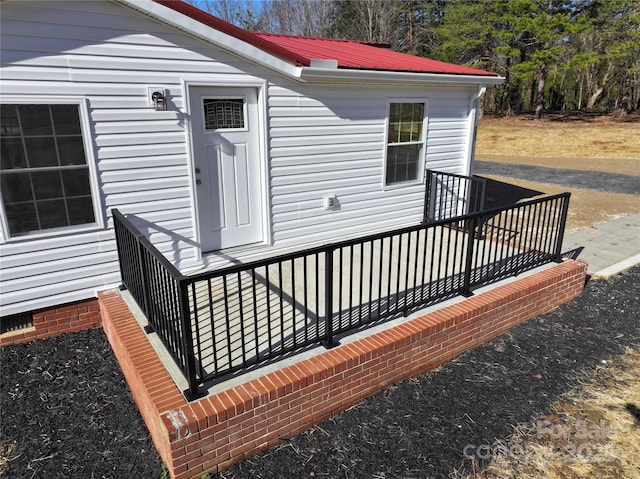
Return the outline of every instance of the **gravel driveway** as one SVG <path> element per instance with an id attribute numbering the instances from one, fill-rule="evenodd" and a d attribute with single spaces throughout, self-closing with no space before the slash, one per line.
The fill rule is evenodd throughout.
<path id="1" fill-rule="evenodd" d="M 513 164 L 485 161 L 475 161 L 474 172 L 479 175 L 493 175 L 508 178 L 522 179 L 542 183 L 554 184 L 609 193 L 613 193 L 633 195 L 640 195 L 640 177 L 635 175 L 571 169 L 545 167 L 534 165 Z"/>

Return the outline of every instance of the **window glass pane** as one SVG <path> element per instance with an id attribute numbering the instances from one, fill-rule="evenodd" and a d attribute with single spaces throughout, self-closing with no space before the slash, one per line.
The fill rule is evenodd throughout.
<path id="1" fill-rule="evenodd" d="M 389 123 L 388 142 L 389 143 L 394 143 L 399 142 L 400 134 L 400 124 L 399 122 Z"/>
<path id="2" fill-rule="evenodd" d="M 9 229 L 12 235 L 23 233 L 39 229 L 37 217 L 34 203 L 22 203 L 20 204 L 5 204 L 5 209 Z"/>
<path id="3" fill-rule="evenodd" d="M 413 104 L 411 103 L 404 103 L 402 104 L 401 105 L 401 112 L 402 110 L 401 116 L 403 121 L 408 122 L 412 121 L 413 117 Z"/>
<path id="4" fill-rule="evenodd" d="M 422 141 L 422 133 L 424 114 L 424 103 L 391 103 L 390 109 L 388 143 L 407 142 L 417 142 Z"/>
<path id="5" fill-rule="evenodd" d="M 390 105 L 390 114 L 389 118 L 391 123 L 392 122 L 396 123 L 401 120 L 402 104 L 400 103 L 393 103 L 391 104 Z"/>
<path id="6" fill-rule="evenodd" d="M 1 195 L 11 236 L 47 229 L 60 228 L 75 225 L 95 223 L 94 209 L 89 172 L 82 137 L 78 105 L 24 105 L 7 104 L 1 106 L 2 123 L 0 127 L 1 146 L 0 177 Z"/>
<path id="7" fill-rule="evenodd" d="M 67 206 L 70 225 L 77 225 L 91 223 L 95 222 L 94 213 L 90 195 L 86 197 L 70 198 L 67 199 Z"/>
<path id="8" fill-rule="evenodd" d="M 0 135 L 4 137 L 5 136 L 20 136 L 20 130 L 17 109 L 16 105 L 0 105 Z"/>
<path id="9" fill-rule="evenodd" d="M 3 138 L 0 139 L 0 169 L 6 170 L 16 168 L 24 168 L 27 166 L 24 152 L 23 141 L 19 138 Z"/>
<path id="10" fill-rule="evenodd" d="M 41 225 L 41 229 L 55 228 L 69 225 L 66 214 L 65 203 L 63 199 L 58 199 L 56 200 L 51 200 L 39 201 L 36 203 Z"/>
<path id="11" fill-rule="evenodd" d="M 23 136 L 46 135 L 50 135 L 53 133 L 48 105 L 18 105 L 18 109 L 22 127 Z"/>
<path id="12" fill-rule="evenodd" d="M 67 197 L 84 196 L 90 196 L 91 189 L 90 191 L 89 173 L 88 168 L 83 168 L 79 169 L 62 170 L 62 181 L 64 186 L 64 190 Z"/>
<path id="13" fill-rule="evenodd" d="M 11 174 L 4 174 L 1 179 L 2 197 L 5 205 L 19 202 L 30 201 L 34 200 L 29 173 L 13 173 Z"/>
<path id="14" fill-rule="evenodd" d="M 413 145 L 407 145 L 389 146 L 387 150 L 387 160 L 386 183 L 391 184 L 409 181 L 415 181 L 418 177 L 418 173 L 419 161 L 421 149 L 421 145 L 417 144 Z"/>
<path id="15" fill-rule="evenodd" d="M 62 166 L 81 165 L 86 164 L 83 142 L 80 136 L 70 137 L 61 137 L 57 138 L 58 146 L 58 150 L 60 158 L 60 163 Z"/>
<path id="16" fill-rule="evenodd" d="M 30 138 L 25 138 L 25 144 L 27 152 L 27 160 L 30 168 L 58 166 L 57 154 L 53 137 L 32 137 Z"/>
<path id="17" fill-rule="evenodd" d="M 389 129 L 388 142 L 391 143 L 400 142 L 401 117 L 402 104 L 398 103 L 390 103 L 389 124 Z"/>
<path id="18" fill-rule="evenodd" d="M 48 171 L 46 172 L 35 172 L 31 174 L 31 178 L 35 194 L 36 201 L 37 200 L 60 198 L 64 197 L 62 186 L 62 182 L 60 177 L 60 173 L 56 171 Z"/>
<path id="19" fill-rule="evenodd" d="M 411 131 L 412 133 L 413 124 L 410 122 L 402 122 L 400 128 L 399 142 L 410 142 L 412 138 Z"/>
<path id="20" fill-rule="evenodd" d="M 76 105 L 52 105 L 51 109 L 55 131 L 56 135 L 80 135 L 81 131 L 79 119 L 78 106 Z"/>
<path id="21" fill-rule="evenodd" d="M 204 99 L 203 103 L 205 122 L 205 129 L 228 129 L 233 128 L 244 129 L 244 99 Z"/>
<path id="22" fill-rule="evenodd" d="M 422 141 L 422 132 L 424 117 L 424 103 L 417 103 L 413 105 L 413 114 L 412 121 L 413 119 L 412 137 L 411 141 Z"/>

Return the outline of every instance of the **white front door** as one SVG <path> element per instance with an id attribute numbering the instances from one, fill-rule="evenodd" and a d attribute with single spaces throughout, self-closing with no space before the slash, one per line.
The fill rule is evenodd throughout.
<path id="1" fill-rule="evenodd" d="M 203 252 L 260 242 L 263 240 L 261 170 L 259 144 L 257 91 L 251 88 L 220 87 L 190 87 L 190 104 L 198 212 L 201 248 Z"/>

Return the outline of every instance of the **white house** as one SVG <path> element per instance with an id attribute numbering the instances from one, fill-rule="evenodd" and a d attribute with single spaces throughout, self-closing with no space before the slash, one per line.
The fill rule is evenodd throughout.
<path id="1" fill-rule="evenodd" d="M 184 3 L 160 0 L 48 1 L 4 0 L 0 5 L 1 58 L 0 81 L 1 124 L 0 281 L 2 317 L 96 297 L 98 291 L 119 285 L 119 271 L 110 210 L 115 207 L 130 217 L 181 271 L 215 266 L 230 257 L 243 260 L 264 249 L 280 250 L 413 223 L 422 219 L 426 168 L 465 174 L 471 173 L 477 101 L 486 86 L 503 80 L 496 74 L 397 53 L 376 44 L 253 33 L 237 28 Z"/>

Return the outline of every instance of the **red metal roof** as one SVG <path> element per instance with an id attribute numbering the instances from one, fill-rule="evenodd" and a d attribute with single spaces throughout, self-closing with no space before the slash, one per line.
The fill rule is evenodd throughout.
<path id="1" fill-rule="evenodd" d="M 332 39 L 303 37 L 258 33 L 258 37 L 271 42 L 278 46 L 291 52 L 297 56 L 307 59 L 306 67 L 311 59 L 332 59 L 337 60 L 339 68 L 350 69 L 449 74 L 494 76 L 498 75 L 494 73 L 402 53 L 363 42 Z"/>
<path id="2" fill-rule="evenodd" d="M 378 44 L 354 41 L 250 32 L 235 26 L 182 1 L 170 0 L 155 0 L 156 2 L 172 9 L 208 26 L 248 43 L 281 59 L 299 66 L 309 66 L 312 59 L 336 60 L 340 69 L 348 69 L 443 74 L 498 77 L 496 73 L 434 60 L 393 51 Z"/>

